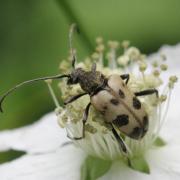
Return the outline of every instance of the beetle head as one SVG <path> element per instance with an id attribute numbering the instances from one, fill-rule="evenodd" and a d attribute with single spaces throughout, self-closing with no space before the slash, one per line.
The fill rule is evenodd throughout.
<path id="1" fill-rule="evenodd" d="M 83 71 L 81 68 L 76 68 L 78 69 L 73 69 L 68 78 L 67 83 L 69 85 L 75 84 L 79 83 L 79 78 Z"/>

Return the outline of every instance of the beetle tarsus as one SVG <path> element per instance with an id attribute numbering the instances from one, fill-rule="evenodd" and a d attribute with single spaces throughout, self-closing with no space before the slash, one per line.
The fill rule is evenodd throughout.
<path id="1" fill-rule="evenodd" d="M 131 160 L 130 161 L 129 157 L 127 157 L 127 162 L 129 167 L 132 167 Z"/>
<path id="2" fill-rule="evenodd" d="M 120 76 L 123 80 L 127 80 L 125 82 L 127 85 L 130 77 L 130 75 L 129 74 L 123 74 Z"/>
<path id="3" fill-rule="evenodd" d="M 156 94 L 157 99 L 159 96 L 158 90 L 156 89 L 149 89 L 145 90 L 138 92 L 133 93 L 137 96 L 144 96 L 154 94 Z"/>

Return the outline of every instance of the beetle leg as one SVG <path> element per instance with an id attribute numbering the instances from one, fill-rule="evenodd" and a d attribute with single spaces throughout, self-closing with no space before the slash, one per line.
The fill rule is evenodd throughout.
<path id="1" fill-rule="evenodd" d="M 143 96 L 147 95 L 156 94 L 157 99 L 159 96 L 158 90 L 154 89 L 149 89 L 142 91 L 133 93 L 137 96 Z"/>
<path id="2" fill-rule="evenodd" d="M 71 97 L 64 102 L 64 105 L 66 105 L 70 103 L 83 96 L 84 95 L 88 94 L 86 93 L 81 93 L 83 94 L 79 94 Z"/>
<path id="3" fill-rule="evenodd" d="M 125 83 L 127 84 L 129 80 L 130 75 L 128 74 L 123 74 L 119 76 L 124 80 L 126 80 Z"/>
<path id="4" fill-rule="evenodd" d="M 123 141 L 119 134 L 117 133 L 113 126 L 112 127 L 112 131 L 114 135 L 114 136 L 118 142 L 120 146 L 120 147 L 125 154 L 129 153 L 128 152 L 126 146 Z"/>
<path id="5" fill-rule="evenodd" d="M 66 136 L 72 140 L 80 140 L 84 138 L 85 138 L 85 125 L 87 121 L 89 112 L 89 110 L 91 103 L 89 103 L 86 107 L 84 112 L 82 122 L 83 122 L 82 135 L 81 137 L 71 137 L 68 135 Z"/>
<path id="6" fill-rule="evenodd" d="M 125 155 L 127 159 L 128 166 L 131 167 L 131 162 L 128 156 L 128 151 L 124 142 L 119 134 L 117 133 L 112 124 L 111 123 L 112 131 L 115 137 L 118 142 L 120 147 Z"/>

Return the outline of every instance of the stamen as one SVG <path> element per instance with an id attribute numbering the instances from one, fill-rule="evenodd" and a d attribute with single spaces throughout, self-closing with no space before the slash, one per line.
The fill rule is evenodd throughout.
<path id="1" fill-rule="evenodd" d="M 116 69 L 117 68 L 116 59 L 116 51 L 119 46 L 119 43 L 116 41 L 110 41 L 109 40 L 108 45 L 110 49 L 110 51 L 107 55 L 107 57 L 109 61 L 109 65 L 110 69 Z"/>
<path id="2" fill-rule="evenodd" d="M 46 84 L 47 83 L 49 90 L 50 93 L 57 108 L 61 107 L 60 106 L 60 105 L 54 92 L 51 86 L 52 80 L 45 80 Z"/>

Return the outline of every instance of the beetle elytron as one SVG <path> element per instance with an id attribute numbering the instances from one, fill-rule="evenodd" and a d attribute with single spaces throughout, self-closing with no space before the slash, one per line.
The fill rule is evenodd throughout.
<path id="1" fill-rule="evenodd" d="M 72 34 L 76 27 L 74 23 L 71 27 L 69 35 L 70 37 L 70 49 L 72 53 L 73 58 L 72 65 L 73 69 L 70 74 L 59 75 L 39 78 L 27 81 L 17 85 L 13 88 L 8 91 L 1 97 L 0 102 L 0 109 L 2 112 L 2 103 L 7 96 L 16 89 L 21 86 L 27 84 L 37 81 L 40 81 L 50 79 L 56 79 L 67 78 L 67 84 L 70 85 L 79 83 L 84 93 L 76 95 L 67 99 L 64 103 L 65 105 L 72 102 L 85 95 L 90 95 L 90 102 L 86 107 L 83 116 L 82 120 L 83 124 L 83 128 L 82 137 L 68 137 L 75 140 L 79 140 L 85 137 L 85 126 L 88 116 L 89 109 L 91 105 L 96 109 L 104 116 L 105 122 L 111 125 L 112 132 L 114 135 L 124 153 L 127 153 L 127 149 L 121 137 L 116 130 L 118 130 L 127 136 L 134 139 L 138 140 L 142 138 L 146 133 L 148 129 L 148 122 L 149 124 L 148 116 L 144 108 L 140 102 L 137 97 L 140 96 L 149 95 L 155 93 L 158 97 L 158 91 L 155 89 L 150 89 L 139 92 L 134 93 L 128 89 L 127 85 L 129 78 L 129 74 L 117 75 L 119 74 L 114 74 L 108 77 L 106 77 L 100 72 L 96 70 L 96 65 L 94 62 L 90 71 L 86 71 L 81 68 L 75 68 L 75 63 L 76 59 L 72 45 Z"/>

